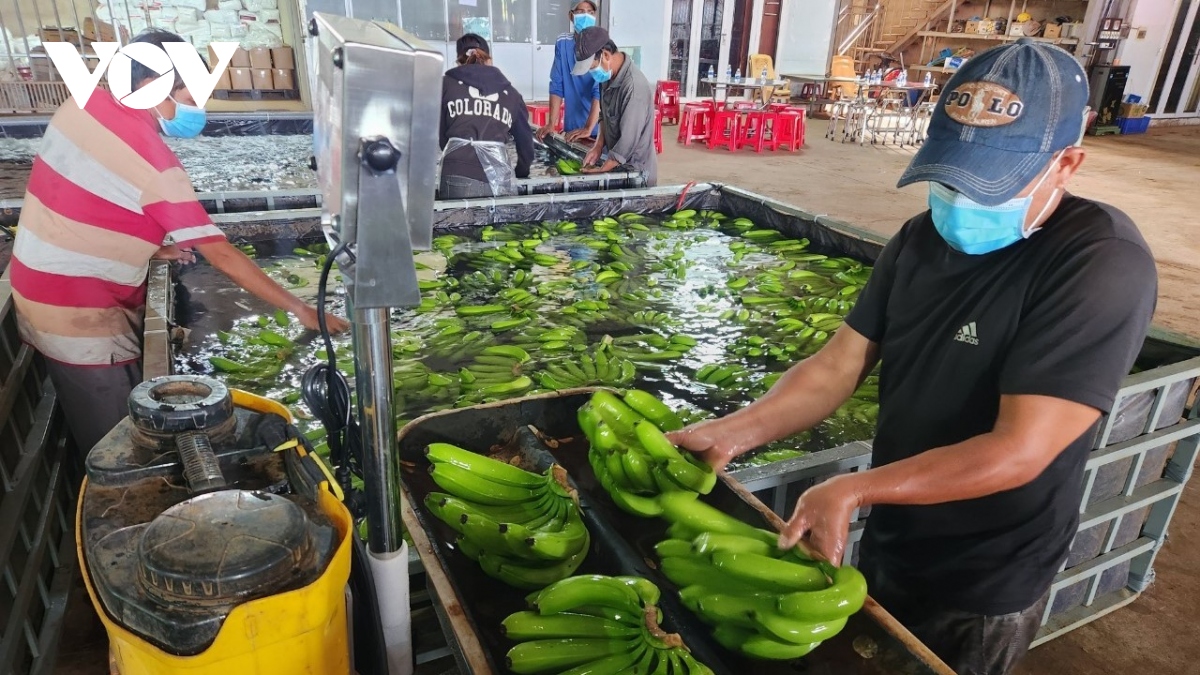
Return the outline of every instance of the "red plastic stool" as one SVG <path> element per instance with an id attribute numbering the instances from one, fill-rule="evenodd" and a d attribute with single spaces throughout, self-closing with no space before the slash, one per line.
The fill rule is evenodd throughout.
<path id="1" fill-rule="evenodd" d="M 745 117 L 738 135 L 738 149 L 751 145 L 757 153 L 762 153 L 767 143 L 768 136 L 775 137 L 779 114 L 769 110 L 757 110 L 744 113 Z"/>
<path id="2" fill-rule="evenodd" d="M 656 107 L 663 111 L 663 119 L 677 125 L 680 121 L 680 83 L 675 81 L 657 81 L 655 98 Z"/>
<path id="3" fill-rule="evenodd" d="M 559 110 L 559 114 L 555 129 L 556 131 L 560 133 L 564 131 L 565 117 L 565 105 L 561 105 Z"/>
<path id="4" fill-rule="evenodd" d="M 713 112 L 708 141 L 708 149 L 712 150 L 718 147 L 725 147 L 734 152 L 738 149 L 739 136 L 745 116 L 745 112 L 733 110 L 719 109 Z"/>
<path id="5" fill-rule="evenodd" d="M 709 129 L 713 112 L 711 102 L 707 105 L 689 103 L 683 106 L 683 111 L 679 126 L 677 141 L 689 146 L 694 140 L 707 141 L 709 137 Z"/>
<path id="6" fill-rule="evenodd" d="M 663 112 L 660 108 L 655 110 L 654 129 L 654 142 L 657 154 L 661 154 L 663 151 L 662 128 L 663 116 Z"/>
<path id="7" fill-rule="evenodd" d="M 527 108 L 530 118 L 530 123 L 535 129 L 545 125 L 548 119 L 550 109 L 548 105 L 531 104 L 527 104 Z"/>
<path id="8" fill-rule="evenodd" d="M 803 148 L 805 140 L 805 114 L 803 110 L 790 110 L 779 113 L 773 129 L 770 144 L 772 151 L 784 147 L 790 151 Z"/>

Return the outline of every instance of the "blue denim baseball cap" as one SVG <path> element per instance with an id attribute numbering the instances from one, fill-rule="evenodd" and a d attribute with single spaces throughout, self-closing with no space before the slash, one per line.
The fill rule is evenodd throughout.
<path id="1" fill-rule="evenodd" d="M 898 187 L 924 181 L 941 183 L 984 205 L 996 206 L 1016 196 L 1042 172 L 1056 152 L 1080 142 L 1087 114 L 1088 86 L 1085 70 L 1073 55 L 1057 47 L 1024 38 L 1014 43 L 990 49 L 966 61 L 944 88 L 930 120 L 927 138 L 898 182 Z"/>

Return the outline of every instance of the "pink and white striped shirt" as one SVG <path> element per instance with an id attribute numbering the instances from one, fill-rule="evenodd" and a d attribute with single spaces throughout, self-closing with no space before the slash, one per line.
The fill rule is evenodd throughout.
<path id="1" fill-rule="evenodd" d="M 82 111 L 71 98 L 53 115 L 32 169 L 8 273 L 10 277 L 22 338 L 47 357 L 71 365 L 95 366 L 121 364 L 139 359 L 149 261 L 168 236 L 182 247 L 224 240 L 224 234 L 214 225 L 199 201 L 179 160 L 160 138 L 158 125 L 151 112 L 124 107 L 107 91 L 98 88 Z"/>

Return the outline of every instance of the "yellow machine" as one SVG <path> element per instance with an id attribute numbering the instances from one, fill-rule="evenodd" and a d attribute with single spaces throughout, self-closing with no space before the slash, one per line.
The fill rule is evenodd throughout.
<path id="1" fill-rule="evenodd" d="M 90 452 L 76 519 L 78 555 L 87 590 L 109 634 L 111 651 L 120 675 L 210 674 L 215 675 L 349 674 L 351 655 L 346 608 L 346 589 L 351 567 L 352 517 L 336 495 L 333 481 L 292 425 L 287 409 L 272 401 L 227 388 L 215 379 L 172 375 L 147 381 L 130 394 L 130 415 Z"/>

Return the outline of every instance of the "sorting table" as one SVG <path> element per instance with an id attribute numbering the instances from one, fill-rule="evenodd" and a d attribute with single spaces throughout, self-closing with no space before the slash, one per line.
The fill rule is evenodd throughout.
<path id="1" fill-rule="evenodd" d="M 724 101 L 718 100 L 720 91 L 726 91 L 725 101 L 728 101 L 728 90 L 739 89 L 750 97 L 755 93 L 767 87 L 787 87 L 790 83 L 785 80 L 763 80 L 756 78 L 729 79 L 721 78 L 703 78 L 699 81 L 704 84 L 708 84 L 712 87 L 714 106 L 720 106 Z"/>

